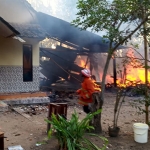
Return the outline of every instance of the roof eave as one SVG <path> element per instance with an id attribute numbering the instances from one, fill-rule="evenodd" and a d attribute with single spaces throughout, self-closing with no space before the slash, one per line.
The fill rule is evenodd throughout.
<path id="1" fill-rule="evenodd" d="M 20 33 L 12 26 L 6 21 L 1 17 L 0 16 L 0 21 L 10 30 L 12 31 L 12 34 L 6 37 L 7 38 L 12 37 L 18 35 L 20 35 Z"/>

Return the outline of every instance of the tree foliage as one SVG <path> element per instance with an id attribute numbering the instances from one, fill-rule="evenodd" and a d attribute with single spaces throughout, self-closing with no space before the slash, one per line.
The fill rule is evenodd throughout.
<path id="1" fill-rule="evenodd" d="M 137 34 L 141 34 L 142 27 L 143 23 L 148 21 L 149 12 L 143 18 L 143 10 L 148 10 L 150 6 L 150 1 L 148 0 L 121 0 L 123 1 L 117 0 L 110 1 L 108 0 L 78 0 L 77 7 L 78 10 L 77 17 L 72 23 L 76 26 L 78 26 L 82 29 L 87 30 L 85 29 L 90 28 L 94 31 L 98 32 L 105 31 L 105 35 L 103 37 L 108 40 L 110 45 L 109 48 L 110 52 L 107 58 L 107 62 L 106 63 L 102 80 L 103 84 L 105 83 L 105 76 L 107 72 L 108 65 L 112 55 L 114 52 L 119 46 L 124 44 L 128 42 L 128 41 L 133 35 Z M 103 92 L 103 88 L 102 86 L 102 90 Z"/>
<path id="2" fill-rule="evenodd" d="M 108 0 L 79 0 L 77 4 L 77 7 L 78 11 L 76 20 L 73 21 L 73 24 L 80 27 L 81 29 L 85 29 L 90 28 L 94 31 L 98 32 L 103 31 L 107 33 L 103 36 L 116 43 L 118 43 L 122 44 L 127 41 L 127 38 L 124 42 L 123 39 L 124 39 L 134 31 L 135 28 L 139 26 L 142 21 L 146 19 L 148 15 L 144 17 L 146 18 L 141 19 L 142 17 L 142 6 L 145 5 L 147 10 L 149 6 L 150 5 L 146 5 L 150 3 L 149 0 L 121 0 L 123 1 L 118 0 L 114 0 L 111 2 Z"/>
<path id="3" fill-rule="evenodd" d="M 109 51 L 104 69 L 103 73 L 102 82 L 102 86 L 101 99 L 104 100 L 105 80 L 110 60 L 111 59 L 113 54 L 117 48 L 121 45 L 125 44 L 133 37 L 131 36 L 136 36 L 138 37 L 139 35 L 146 34 L 143 29 L 143 25 L 147 22 L 148 24 L 149 18 L 149 11 L 148 11 L 150 7 L 150 0 L 111 0 L 113 1 L 107 0 L 78 0 L 77 7 L 78 11 L 77 16 L 75 20 L 73 20 L 72 24 L 79 27 L 84 30 L 88 29 L 86 28 L 90 28 L 93 30 L 91 31 L 100 32 L 102 31 L 105 32 L 104 36 L 103 36 L 109 44 Z"/>

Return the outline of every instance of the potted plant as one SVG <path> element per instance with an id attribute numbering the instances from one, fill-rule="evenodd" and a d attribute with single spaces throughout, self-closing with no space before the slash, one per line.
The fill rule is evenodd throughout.
<path id="1" fill-rule="evenodd" d="M 98 112 L 91 113 L 87 115 L 84 119 L 80 121 L 77 113 L 75 111 L 72 115 L 71 119 L 69 120 L 66 119 L 59 115 L 58 118 L 53 114 L 52 113 L 52 117 L 51 121 L 47 119 L 46 118 L 46 122 L 50 123 L 52 126 L 48 133 L 48 138 L 50 138 L 53 134 L 58 140 L 59 146 L 59 150 L 88 150 L 86 149 L 95 150 L 101 150 L 97 146 L 85 137 L 85 133 L 86 134 L 93 136 L 97 136 L 104 141 L 104 145 L 102 145 L 103 149 L 104 150 L 106 149 L 106 145 L 108 144 L 108 140 L 106 138 L 98 136 L 98 135 L 87 132 L 87 130 L 93 129 L 93 127 L 89 125 L 90 120 L 92 119 L 94 115 L 98 114 L 102 111 L 100 110 L 96 111 Z M 55 134 L 52 133 L 56 132 L 55 133 Z"/>
<path id="2" fill-rule="evenodd" d="M 117 137 L 119 133 L 120 129 L 120 127 L 119 129 L 117 122 L 118 124 L 118 119 L 120 111 L 122 104 L 124 101 L 126 94 L 125 93 L 125 89 L 123 87 L 119 87 L 116 97 L 116 99 L 114 109 L 114 117 L 113 124 L 111 127 L 110 125 L 108 129 L 109 133 L 109 136 L 112 137 Z"/>

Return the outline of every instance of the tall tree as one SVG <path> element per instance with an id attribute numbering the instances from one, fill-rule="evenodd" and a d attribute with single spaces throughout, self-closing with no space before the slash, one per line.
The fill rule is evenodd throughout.
<path id="1" fill-rule="evenodd" d="M 143 5 L 149 7 L 150 5 L 150 1 L 148 0 L 111 0 L 113 1 L 107 0 L 78 0 L 77 5 L 78 12 L 75 20 L 73 20 L 72 24 L 79 27 L 84 30 L 88 28 L 90 28 L 94 31 L 98 32 L 105 31 L 105 35 L 103 37 L 107 43 L 109 39 L 109 51 L 107 57 L 106 63 L 103 71 L 102 82 L 102 86 L 101 84 L 102 89 L 100 99 L 101 103 L 103 104 L 104 99 L 105 81 L 110 60 L 112 56 L 116 50 L 120 45 L 126 44 L 131 37 L 135 35 L 138 35 L 138 33 L 141 33 L 141 29 L 144 23 L 148 21 L 148 19 L 149 13 L 145 13 L 141 20 L 142 12 Z M 100 130 L 96 132 L 102 132 L 102 129 L 100 129 Z M 100 123 L 101 125 L 101 121 L 100 119 Z"/>

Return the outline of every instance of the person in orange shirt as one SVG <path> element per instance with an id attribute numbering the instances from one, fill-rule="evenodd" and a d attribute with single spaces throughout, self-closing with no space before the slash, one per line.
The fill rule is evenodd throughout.
<path id="1" fill-rule="evenodd" d="M 80 71 L 82 72 L 81 73 L 83 78 L 83 82 L 81 83 L 81 87 L 78 91 L 77 89 L 77 95 L 78 93 L 79 97 L 78 103 L 82 105 L 83 105 L 83 109 L 85 113 L 90 113 L 89 104 L 92 103 L 92 94 L 97 91 L 101 91 L 97 84 L 95 84 L 93 79 L 91 79 L 91 74 L 89 69 L 84 69 Z"/>

